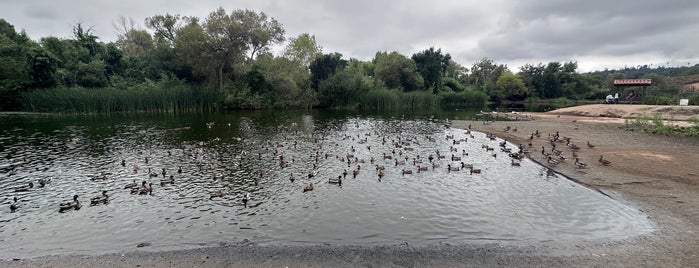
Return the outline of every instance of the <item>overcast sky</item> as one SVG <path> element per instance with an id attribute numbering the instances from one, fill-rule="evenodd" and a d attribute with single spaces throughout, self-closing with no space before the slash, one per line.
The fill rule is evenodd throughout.
<path id="1" fill-rule="evenodd" d="M 47 36 L 70 38 L 72 28 L 78 21 L 93 29 L 103 42 L 116 40 L 117 32 L 112 25 L 120 15 L 134 19 L 142 29 L 146 17 L 167 13 L 204 18 L 213 10 L 222 7 L 228 12 L 237 9 L 251 9 L 264 12 L 284 25 L 287 38 L 306 32 L 314 35 L 325 53 L 340 52 L 347 58 L 371 60 L 377 51 L 397 51 L 408 56 L 433 46 L 451 55 L 455 61 L 467 67 L 485 57 L 504 64 L 516 72 L 520 65 L 545 63 L 552 61 L 578 61 L 580 71 L 629 67 L 646 64 L 669 66 L 692 65 L 699 63 L 699 0 L 584 0 L 579 1 L 551 0 L 396 0 L 392 1 L 372 0 L 236 0 L 219 1 L 198 0 L 0 0 L 0 16 L 15 26 L 18 31 L 23 29 L 35 40 Z"/>

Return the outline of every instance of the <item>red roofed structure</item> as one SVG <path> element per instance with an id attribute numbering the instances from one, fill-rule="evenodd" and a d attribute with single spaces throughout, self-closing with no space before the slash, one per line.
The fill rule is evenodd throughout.
<path id="1" fill-rule="evenodd" d="M 641 101 L 641 103 L 644 103 L 646 92 L 646 87 L 651 85 L 652 83 L 652 79 L 614 79 L 613 83 L 615 87 L 628 87 L 641 86 L 642 88 L 642 93 L 640 97 Z"/>
<path id="2" fill-rule="evenodd" d="M 651 85 L 652 81 L 652 79 L 615 79 L 612 83 L 616 86 L 646 86 Z"/>

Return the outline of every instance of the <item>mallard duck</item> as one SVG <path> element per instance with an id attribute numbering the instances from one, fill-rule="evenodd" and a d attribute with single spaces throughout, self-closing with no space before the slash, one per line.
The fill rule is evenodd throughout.
<path id="1" fill-rule="evenodd" d="M 247 193 L 243 196 L 242 201 L 245 207 L 246 205 L 247 207 L 247 202 L 251 199 L 251 195 L 249 192 Z"/>
<path id="2" fill-rule="evenodd" d="M 43 188 L 45 185 L 51 182 L 51 178 L 42 178 L 44 179 L 39 179 L 38 181 L 39 187 Z"/>
<path id="3" fill-rule="evenodd" d="M 435 168 L 440 167 L 440 164 L 436 162 L 433 162 L 432 165 L 432 169 L 437 169 Z"/>
<path id="4" fill-rule="evenodd" d="M 601 154 L 600 157 L 598 161 L 602 164 L 602 165 L 607 166 L 611 165 L 611 161 L 605 159 L 604 160 L 602 155 Z"/>
<path id="5" fill-rule="evenodd" d="M 355 169 L 354 171 L 353 169 L 353 178 L 354 178 L 358 177 L 356 176 L 359 175 L 360 171 L 359 169 Z"/>
<path id="6" fill-rule="evenodd" d="M 292 172 L 289 177 L 289 181 L 293 183 L 295 180 L 295 178 Z"/>
<path id="7" fill-rule="evenodd" d="M 121 160 L 121 166 L 124 167 L 126 166 L 126 161 L 125 160 Z"/>
<path id="8" fill-rule="evenodd" d="M 576 157 L 575 160 L 575 164 L 577 168 L 586 168 L 587 166 L 587 164 L 580 161 L 579 158 Z"/>
<path id="9" fill-rule="evenodd" d="M 548 156 L 547 161 L 548 164 L 552 166 L 555 166 L 561 162 L 557 160 L 552 158 L 551 156 Z"/>
<path id="10" fill-rule="evenodd" d="M 169 175 L 171 176 L 167 179 L 163 179 L 160 181 L 161 185 L 170 184 L 174 184 L 174 177 L 173 175 Z"/>
<path id="11" fill-rule="evenodd" d="M 11 214 L 12 213 L 14 213 L 19 207 L 19 203 L 17 197 L 15 197 L 14 196 L 13 201 L 10 205 Z"/>
<path id="12" fill-rule="evenodd" d="M 223 197 L 225 194 L 223 190 L 221 189 L 214 191 L 210 193 L 210 199 L 216 198 L 219 197 Z"/>
<path id="13" fill-rule="evenodd" d="M 313 189 L 313 185 L 314 184 L 310 183 L 304 187 L 303 190 L 304 193 L 308 191 L 312 191 L 314 188 Z"/>
<path id="14" fill-rule="evenodd" d="M 148 183 L 147 185 L 144 184 L 139 190 L 139 195 L 143 195 L 150 194 L 152 195 L 153 190 L 152 185 L 152 183 Z"/>
<path id="15" fill-rule="evenodd" d="M 454 161 L 461 161 L 461 157 L 458 157 L 453 154 L 452 153 L 451 160 Z"/>
<path id="16" fill-rule="evenodd" d="M 342 183 L 342 176 L 338 176 L 337 178 L 332 178 L 328 179 L 328 183 L 332 184 L 336 184 L 341 185 Z"/>
<path id="17" fill-rule="evenodd" d="M 91 205 L 97 205 L 101 203 L 105 203 L 104 204 L 108 203 L 108 201 L 109 195 L 108 195 L 106 190 L 104 190 L 101 195 L 91 198 Z"/>
<path id="18" fill-rule="evenodd" d="M 32 182 L 29 182 L 28 185 L 24 186 L 21 186 L 14 189 L 15 192 L 20 192 L 29 191 L 34 186 Z"/>
<path id="19" fill-rule="evenodd" d="M 379 170 L 378 173 L 379 180 L 383 177 L 385 176 L 385 171 L 383 170 Z"/>
<path id="20" fill-rule="evenodd" d="M 180 174 L 183 172 L 181 167 L 178 167 L 177 173 Z"/>
<path id="21" fill-rule="evenodd" d="M 81 205 L 78 199 L 78 195 L 74 195 L 72 201 L 68 201 L 60 203 L 59 206 L 59 212 L 63 213 L 71 209 L 78 210 L 81 208 Z"/>
<path id="22" fill-rule="evenodd" d="M 111 175 L 111 173 L 101 172 L 99 173 L 101 174 L 94 175 L 89 179 L 94 180 L 104 180 L 108 179 L 107 175 Z"/>
<path id="23" fill-rule="evenodd" d="M 587 144 L 588 148 L 593 148 L 596 146 L 592 144 L 591 145 L 590 141 L 587 141 Z"/>
<path id="24" fill-rule="evenodd" d="M 460 171 L 460 167 L 456 166 L 452 166 L 451 164 L 448 164 L 447 167 L 448 172 L 455 171 Z"/>
<path id="25" fill-rule="evenodd" d="M 470 170 L 470 174 L 474 174 L 475 173 L 479 174 L 481 173 L 481 169 L 479 169 L 471 168 Z"/>
<path id="26" fill-rule="evenodd" d="M 426 171 L 430 168 L 427 166 L 419 166 L 418 164 L 418 173 L 422 171 Z"/>
<path id="27" fill-rule="evenodd" d="M 151 172 L 151 168 L 148 168 L 148 172 L 150 177 L 152 178 L 153 177 L 157 177 L 158 175 L 159 174 L 155 172 Z"/>
<path id="28" fill-rule="evenodd" d="M 403 169 L 402 171 L 402 175 L 411 174 L 412 174 L 412 170 L 410 169 Z"/>
<path id="29" fill-rule="evenodd" d="M 124 186 L 124 189 L 132 189 L 138 187 L 138 184 L 134 178 L 133 182 L 128 184 Z"/>
<path id="30" fill-rule="evenodd" d="M 467 164 L 463 162 L 461 162 L 461 168 L 463 169 L 467 169 L 465 168 L 471 169 L 473 168 L 473 164 Z"/>

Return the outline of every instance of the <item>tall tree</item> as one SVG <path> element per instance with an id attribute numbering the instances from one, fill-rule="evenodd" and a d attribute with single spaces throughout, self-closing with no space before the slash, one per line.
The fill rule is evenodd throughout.
<path id="1" fill-rule="evenodd" d="M 417 67 L 417 71 L 421 74 L 424 81 L 425 88 L 432 88 L 434 93 L 437 93 L 441 86 L 441 79 L 446 71 L 452 57 L 448 54 L 442 54 L 441 49 L 434 50 L 434 46 L 430 48 L 412 55 L 412 58 L 415 62 Z"/>
<path id="2" fill-rule="evenodd" d="M 529 92 L 524 83 L 520 77 L 510 72 L 505 72 L 498 78 L 496 84 L 502 94 L 504 98 L 513 101 L 519 101 L 523 100 L 528 96 Z"/>
<path id="3" fill-rule="evenodd" d="M 316 59 L 322 56 L 322 47 L 318 45 L 316 41 L 315 36 L 307 33 L 303 33 L 297 37 L 289 39 L 289 43 L 286 47 L 284 51 L 284 57 L 285 57 L 293 61 L 296 61 L 303 66 L 307 68 L 309 67 L 311 62 Z"/>
<path id="4" fill-rule="evenodd" d="M 174 15 L 168 14 L 163 15 L 158 15 L 144 19 L 147 27 L 155 31 L 155 38 L 160 41 L 163 41 L 171 45 L 173 45 L 175 41 L 177 33 L 185 20 L 178 14 Z"/>
<path id="5" fill-rule="evenodd" d="M 326 79 L 332 75 L 336 72 L 342 69 L 347 65 L 347 61 L 342 59 L 342 54 L 336 52 L 331 54 L 326 54 L 316 59 L 311 63 L 309 68 L 311 72 L 311 87 L 316 90 L 318 89 L 320 82 Z"/>
<path id="6" fill-rule="evenodd" d="M 478 88 L 482 88 L 485 86 L 494 86 L 500 76 L 504 73 L 508 71 L 507 66 L 502 64 L 497 64 L 492 60 L 487 58 L 483 58 L 478 62 L 474 63 L 471 69 L 471 75 L 468 76 L 472 84 Z"/>
<path id="7" fill-rule="evenodd" d="M 254 59 L 256 53 L 267 52 L 271 45 L 283 42 L 285 39 L 284 35 L 285 31 L 282 25 L 275 18 L 269 18 L 264 12 L 256 12 L 252 10 L 244 9 L 246 10 L 236 10 L 232 12 L 230 16 L 232 20 L 236 21 L 245 32 L 243 33 L 242 37 L 246 39 L 244 42 L 246 49 L 250 54 L 249 59 Z"/>
<path id="8" fill-rule="evenodd" d="M 422 88 L 424 84 L 422 77 L 418 71 L 416 63 L 411 59 L 395 51 L 390 53 L 382 52 L 377 52 L 373 60 L 374 66 L 374 77 L 384 82 L 385 85 L 390 88 L 399 88 L 403 91 L 410 92 Z"/>

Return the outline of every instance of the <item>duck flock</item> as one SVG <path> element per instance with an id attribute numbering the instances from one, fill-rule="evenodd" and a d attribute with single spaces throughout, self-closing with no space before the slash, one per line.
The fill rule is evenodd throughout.
<path id="1" fill-rule="evenodd" d="M 341 186 L 368 180 L 389 183 L 393 180 L 441 176 L 488 176 L 487 172 L 501 172 L 505 168 L 519 168 L 522 160 L 532 150 L 531 145 L 514 145 L 494 136 L 470 131 L 470 126 L 465 129 L 452 129 L 450 121 L 422 120 L 395 120 L 381 124 L 361 119 L 350 119 L 337 125 L 319 127 L 295 122 L 280 126 L 271 134 L 242 123 L 234 136 L 217 136 L 201 142 L 182 142 L 178 147 L 140 149 L 125 157 L 103 167 L 88 178 L 94 185 L 94 194 L 86 201 L 81 201 L 82 195 L 65 192 L 65 200 L 56 202 L 54 209 L 62 213 L 81 209 L 84 202 L 92 206 L 109 205 L 110 194 L 119 191 L 132 194 L 150 196 L 159 191 L 165 194 L 183 192 L 194 194 L 194 190 L 178 188 L 192 180 L 206 181 L 206 186 L 196 188 L 196 195 L 209 200 L 226 198 L 246 208 L 258 193 L 264 195 L 264 188 L 274 185 L 298 191 L 302 195 L 311 195 L 329 186 Z M 44 191 L 51 186 L 51 177 L 28 181 L 14 188 L 14 192 Z M 13 212 L 22 210 L 22 202 L 30 202 L 14 195 L 8 208 Z M 204 126 L 209 130 L 220 128 L 236 128 L 228 124 L 209 122 Z M 543 150 L 550 166 L 561 160 L 560 156 Z M 576 165 L 584 169 L 586 164 L 578 161 Z M 256 135 L 264 138 L 252 138 Z"/>

